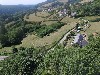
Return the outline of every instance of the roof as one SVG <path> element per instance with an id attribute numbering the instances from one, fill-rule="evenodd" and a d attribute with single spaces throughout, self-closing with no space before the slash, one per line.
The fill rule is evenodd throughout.
<path id="1" fill-rule="evenodd" d="M 77 43 L 83 40 L 84 37 L 82 36 L 84 35 L 78 34 L 75 36 L 74 43 Z"/>
<path id="2" fill-rule="evenodd" d="M 81 46 L 86 46 L 88 43 L 84 38 L 82 34 L 77 34 L 75 37 L 75 38 L 73 42 L 75 44 L 79 44 Z"/>
<path id="3" fill-rule="evenodd" d="M 84 46 L 85 46 L 89 43 L 85 40 L 82 40 L 82 43 L 79 45 Z"/>

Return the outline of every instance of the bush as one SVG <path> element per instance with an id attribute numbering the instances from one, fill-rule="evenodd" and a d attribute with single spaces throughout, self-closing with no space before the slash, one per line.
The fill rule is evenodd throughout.
<path id="1" fill-rule="evenodd" d="M 100 18 L 97 18 L 93 20 L 89 20 L 92 22 L 99 22 L 100 20 Z"/>
<path id="2" fill-rule="evenodd" d="M 100 0 L 94 0 L 93 2 L 85 3 L 78 8 L 76 8 L 76 9 L 78 13 L 77 17 L 87 16 L 91 16 L 100 15 Z"/>
<path id="3" fill-rule="evenodd" d="M 18 53 L 14 54 L 13 54 L 8 58 L 4 61 L 2 61 L 0 67 L 2 67 L 2 69 L 0 71 L 0 75 L 20 75 L 18 74 L 25 75 L 99 75 L 100 73 L 100 59 L 99 61 L 100 57 L 100 37 L 96 37 L 98 38 L 91 39 L 90 44 L 85 47 L 81 48 L 77 47 L 73 47 L 69 48 L 66 49 L 60 46 L 56 46 L 54 49 L 54 50 L 47 51 L 42 48 L 42 50 L 40 50 L 32 48 L 24 48 L 22 47 L 18 49 Z"/>
<path id="4" fill-rule="evenodd" d="M 40 37 L 43 37 L 55 31 L 60 28 L 65 24 L 63 23 L 55 23 L 49 26 L 45 25 L 40 28 L 36 30 L 36 34 Z"/>
<path id="5" fill-rule="evenodd" d="M 79 47 L 73 48 L 71 48 L 65 49 L 61 47 L 56 48 L 45 55 L 43 63 L 42 62 L 35 74 L 36 75 L 41 74 L 39 75 L 46 73 L 44 74 L 57 75 L 90 75 L 88 74 L 93 75 L 99 75 L 100 73 L 100 63 L 99 65 L 100 59 L 99 61 L 100 57 L 100 51 L 99 53 L 100 47 L 100 38 L 98 38 L 93 41 L 95 42 L 92 42 L 87 46 L 83 48 L 77 48 Z"/>

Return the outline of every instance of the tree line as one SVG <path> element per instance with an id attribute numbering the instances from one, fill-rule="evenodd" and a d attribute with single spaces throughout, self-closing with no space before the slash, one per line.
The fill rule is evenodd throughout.
<path id="1" fill-rule="evenodd" d="M 20 44 L 23 38 L 27 36 L 25 35 L 29 35 L 27 34 L 31 33 L 35 34 L 41 38 L 42 38 L 47 35 L 48 35 L 53 32 L 60 28 L 65 24 L 61 22 L 59 22 L 55 23 L 49 26 L 45 25 L 41 25 L 40 22 L 33 22 L 33 23 L 25 21 L 20 20 L 18 21 L 17 21 L 12 25 L 9 26 L 9 25 L 5 27 L 5 25 L 0 25 L 0 43 L 1 47 L 9 46 L 13 45 Z"/>
<path id="2" fill-rule="evenodd" d="M 74 9 L 78 12 L 78 16 L 96 16 L 96 15 L 100 16 L 100 0 L 95 0 L 92 2 L 85 3 L 80 6 L 77 8 Z"/>

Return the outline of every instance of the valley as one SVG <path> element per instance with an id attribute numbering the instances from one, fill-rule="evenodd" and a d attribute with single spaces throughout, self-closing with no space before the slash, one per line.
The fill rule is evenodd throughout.
<path id="1" fill-rule="evenodd" d="M 98 0 L 48 0 L 46 2 L 40 3 L 36 5 L 8 5 L 10 6 L 4 5 L 0 5 L 0 57 L 0 75 L 52 75 L 99 75 L 100 73 L 100 59 L 99 61 L 100 55 L 100 1 Z"/>

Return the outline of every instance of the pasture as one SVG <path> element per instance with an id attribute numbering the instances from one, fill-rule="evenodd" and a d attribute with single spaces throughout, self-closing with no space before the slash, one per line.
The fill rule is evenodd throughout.
<path id="1" fill-rule="evenodd" d="M 100 33 L 100 22 L 93 22 L 89 23 L 91 24 L 90 28 L 85 32 L 89 35 L 95 32 L 96 32 Z"/>
<path id="2" fill-rule="evenodd" d="M 69 23 L 74 22 L 78 22 L 79 20 L 78 19 L 70 18 L 67 16 L 60 21 L 63 22 L 67 23 L 65 22 Z"/>
<path id="3" fill-rule="evenodd" d="M 54 23 L 57 23 L 57 21 L 44 21 L 46 22 L 42 22 L 41 25 L 46 24 L 46 25 L 50 25 Z"/>
<path id="4" fill-rule="evenodd" d="M 49 16 L 49 13 L 45 12 L 37 12 L 35 16 L 35 13 L 29 15 L 29 19 L 27 19 L 25 15 L 24 20 L 31 22 L 38 22 L 43 21 L 47 18 L 44 18 Z"/>

